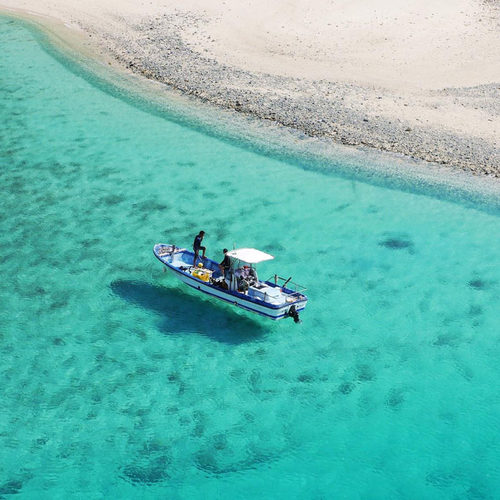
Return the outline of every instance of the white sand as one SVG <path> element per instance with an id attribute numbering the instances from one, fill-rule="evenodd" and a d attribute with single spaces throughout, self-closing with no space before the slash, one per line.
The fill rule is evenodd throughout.
<path id="1" fill-rule="evenodd" d="M 66 22 L 92 24 L 104 30 L 125 28 L 120 18 L 135 22 L 142 18 L 181 11 L 206 17 L 208 21 L 203 28 L 186 33 L 186 38 L 201 51 L 205 50 L 222 62 L 245 69 L 302 78 L 350 81 L 394 87 L 439 88 L 451 86 L 471 86 L 500 81 L 500 36 L 498 12 L 491 3 L 471 0 L 317 0 L 310 2 L 283 0 L 222 1 L 208 0 L 161 1 L 93 0 L 1 0 L 0 5 L 56 18 Z"/>
<path id="2" fill-rule="evenodd" d="M 469 86 L 498 81 L 500 36 L 491 23 L 491 9 L 470 0 L 366 0 L 295 2 L 282 0 L 277 2 L 262 1 L 245 4 L 241 2 L 221 2 L 229 4 L 227 10 L 214 12 L 205 34 L 213 39 L 212 43 L 197 36 L 192 36 L 200 47 L 206 46 L 218 59 L 246 69 L 314 79 L 351 81 L 397 87 L 439 88 L 449 86 Z"/>
<path id="3" fill-rule="evenodd" d="M 295 0 L 224 0 L 186 0 L 179 2 L 160 0 L 141 1 L 119 0 L 0 0 L 0 8 L 18 9 L 34 14 L 59 20 L 77 30 L 92 31 L 95 36 L 132 32 L 131 27 L 166 14 L 169 19 L 179 19 L 183 41 L 190 49 L 221 64 L 255 74 L 263 73 L 313 82 L 319 80 L 363 87 L 367 92 L 349 94 L 343 104 L 348 110 L 361 111 L 369 118 L 403 122 L 410 127 L 423 126 L 485 141 L 494 147 L 499 143 L 500 117 L 491 95 L 489 99 L 479 92 L 476 97 L 468 88 L 500 82 L 500 8 L 494 0 L 316 0 L 312 3 Z M 449 89 L 467 89 L 467 100 L 460 99 L 456 93 L 447 94 L 439 91 Z M 186 24 L 186 16 L 191 16 L 194 21 Z"/>

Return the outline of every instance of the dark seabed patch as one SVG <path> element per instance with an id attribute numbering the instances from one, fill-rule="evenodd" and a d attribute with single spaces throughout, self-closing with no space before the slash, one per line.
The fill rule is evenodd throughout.
<path id="1" fill-rule="evenodd" d="M 48 439 L 46 438 L 38 438 L 35 440 L 35 444 L 39 447 L 43 447 L 48 441 Z"/>
<path id="2" fill-rule="evenodd" d="M 339 392 L 345 395 L 347 395 L 351 393 L 355 387 L 355 386 L 353 383 L 349 382 L 342 382 L 344 383 L 340 384 L 338 388 Z"/>
<path id="3" fill-rule="evenodd" d="M 488 493 L 486 489 L 483 485 L 479 484 L 473 484 L 468 488 L 466 498 L 473 500 L 484 500 L 491 499 L 495 498 L 494 495 Z"/>
<path id="4" fill-rule="evenodd" d="M 476 290 L 485 290 L 489 288 L 489 284 L 488 282 L 478 278 L 474 278 L 476 279 L 473 279 L 468 282 L 468 286 Z"/>
<path id="5" fill-rule="evenodd" d="M 85 248 L 88 248 L 96 246 L 100 244 L 102 240 L 98 238 L 88 238 L 81 241 L 81 245 Z"/>
<path id="6" fill-rule="evenodd" d="M 147 200 L 132 204 L 132 208 L 136 211 L 137 210 L 142 212 L 145 211 L 149 213 L 157 211 L 167 211 L 171 208 L 169 206 L 163 203 L 159 202 L 155 200 Z"/>
<path id="7" fill-rule="evenodd" d="M 285 251 L 285 247 L 280 243 L 276 241 L 275 241 L 263 246 L 263 250 L 267 252 L 271 252 L 274 254 Z"/>
<path id="8" fill-rule="evenodd" d="M 194 424 L 193 435 L 196 437 L 202 437 L 205 432 L 207 421 L 207 419 L 204 413 L 198 410 L 193 413 L 193 421 L 195 425 Z"/>
<path id="9" fill-rule="evenodd" d="M 213 436 L 212 440 L 214 449 L 219 450 L 224 450 L 227 446 L 227 438 L 225 434 L 224 433 L 220 433 Z"/>
<path id="10" fill-rule="evenodd" d="M 113 206 L 125 201 L 126 198 L 122 196 L 115 194 L 111 194 L 109 195 L 104 196 L 99 200 L 99 204 L 103 204 L 107 206 Z"/>
<path id="11" fill-rule="evenodd" d="M 0 485 L 0 495 L 14 495 L 20 493 L 23 487 L 23 482 L 20 480 L 10 480 Z"/>
<path id="12" fill-rule="evenodd" d="M 469 315 L 473 317 L 476 317 L 482 315 L 483 311 L 482 307 L 479 305 L 472 304 L 469 309 Z"/>
<path id="13" fill-rule="evenodd" d="M 54 310 L 63 309 L 67 307 L 69 303 L 69 298 L 68 296 L 64 296 L 61 294 L 56 294 L 58 295 L 55 299 L 50 302 L 49 306 L 49 310 Z"/>
<path id="14" fill-rule="evenodd" d="M 201 470 L 212 474 L 219 475 L 244 471 L 257 468 L 275 458 L 260 450 L 246 449 L 244 455 L 246 457 L 239 460 L 234 460 L 234 451 L 227 447 L 226 441 L 219 435 L 216 442 L 223 446 L 216 448 L 210 448 L 201 449 L 194 455 L 194 461 L 197 468 Z"/>
<path id="15" fill-rule="evenodd" d="M 210 191 L 204 191 L 206 192 L 202 192 L 202 194 L 203 198 L 210 199 L 214 199 L 218 198 L 218 194 L 214 192 Z"/>
<path id="16" fill-rule="evenodd" d="M 160 483 L 166 480 L 171 476 L 168 473 L 168 468 L 171 463 L 171 459 L 168 453 L 167 447 L 153 443 L 146 443 L 140 451 L 136 460 L 132 463 L 122 467 L 120 477 L 129 482 L 136 485 L 151 485 Z"/>
<path id="17" fill-rule="evenodd" d="M 299 375 L 297 379 L 299 382 L 306 383 L 310 383 L 314 382 L 315 379 L 314 376 L 308 373 L 303 373 Z"/>
<path id="18" fill-rule="evenodd" d="M 426 474 L 426 479 L 427 483 L 439 488 L 452 486 L 453 484 L 458 478 L 456 474 L 442 471 L 434 471 Z"/>
<path id="19" fill-rule="evenodd" d="M 343 203 L 345 204 L 338 205 L 335 209 L 336 212 L 338 212 L 342 211 L 351 206 L 351 203 Z"/>
<path id="20" fill-rule="evenodd" d="M 150 485 L 162 482 L 169 478 L 166 469 L 166 462 L 160 458 L 153 461 L 145 465 L 130 464 L 121 468 L 121 477 L 133 484 L 137 484 Z"/>
<path id="21" fill-rule="evenodd" d="M 456 347 L 460 342 L 460 335 L 456 333 L 448 332 L 449 333 L 445 333 L 438 335 L 437 339 L 433 342 L 433 345 L 441 347 L 446 346 L 452 347 Z"/>
<path id="22" fill-rule="evenodd" d="M 414 246 L 412 241 L 408 237 L 401 235 L 398 236 L 395 235 L 391 236 L 387 236 L 382 240 L 378 244 L 383 247 L 393 250 L 400 250 L 405 249 L 412 250 Z"/>
<path id="23" fill-rule="evenodd" d="M 373 370 L 369 365 L 363 364 L 364 365 L 360 365 L 356 368 L 357 378 L 358 380 L 363 382 L 370 381 L 374 380 L 376 378 Z"/>
<path id="24" fill-rule="evenodd" d="M 395 388 L 391 389 L 386 399 L 386 405 L 392 409 L 396 410 L 400 408 L 404 402 L 405 398 L 404 395 L 404 391 L 401 389 L 400 389 Z"/>

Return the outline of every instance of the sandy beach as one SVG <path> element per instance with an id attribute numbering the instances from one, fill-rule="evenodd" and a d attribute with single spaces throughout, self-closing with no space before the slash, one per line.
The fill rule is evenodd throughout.
<path id="1" fill-rule="evenodd" d="M 181 5 L 169 1 L 133 2 L 129 0 L 88 1 L 83 4 L 75 0 L 0 0 L 2 11 L 31 16 L 58 29 L 61 34 L 97 57 L 161 82 L 208 102 L 292 127 L 314 137 L 326 137 L 343 144 L 370 147 L 494 177 L 500 177 L 499 133 L 500 129 L 500 61 L 498 57 L 500 8 L 496 2 L 475 0 L 411 1 L 402 4 L 393 0 L 377 0 L 372 2 L 320 0 L 307 6 L 285 0 L 270 2 L 255 0 L 247 3 L 188 0 Z"/>

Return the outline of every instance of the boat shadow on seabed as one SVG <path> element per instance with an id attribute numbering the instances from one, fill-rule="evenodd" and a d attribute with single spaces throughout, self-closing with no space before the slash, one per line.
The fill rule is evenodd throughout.
<path id="1" fill-rule="evenodd" d="M 254 319 L 247 318 L 222 306 L 199 297 L 194 297 L 184 291 L 178 289 L 154 285 L 144 281 L 124 280 L 116 280 L 109 285 L 114 294 L 133 304 L 153 311 L 161 315 L 162 320 L 158 328 L 165 334 L 192 333 L 198 333 L 217 341 L 232 344 L 239 344 L 257 340 L 270 331 Z"/>

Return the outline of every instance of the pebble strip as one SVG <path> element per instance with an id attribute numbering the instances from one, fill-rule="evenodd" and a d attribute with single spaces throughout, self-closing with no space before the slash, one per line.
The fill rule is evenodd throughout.
<path id="1" fill-rule="evenodd" d="M 182 35 L 184 28 L 195 28 L 205 21 L 201 18 L 183 14 L 148 19 L 118 34 L 94 33 L 111 55 L 123 65 L 138 74 L 164 83 L 183 92 L 219 106 L 273 121 L 300 131 L 311 137 L 327 137 L 339 143 L 356 146 L 367 146 L 461 169 L 477 174 L 500 178 L 500 157 L 498 145 L 493 141 L 443 130 L 424 124 L 415 126 L 396 117 L 390 118 L 374 114 L 370 102 L 379 98 L 382 107 L 385 99 L 402 99 L 392 91 L 375 87 L 366 87 L 353 84 L 324 81 L 310 81 L 261 73 L 255 73 L 229 67 L 199 53 L 184 42 Z M 446 89 L 432 92 L 436 102 L 449 102 L 484 112 L 488 116 L 497 116 L 500 111 L 499 83 L 469 88 Z M 362 103 L 368 103 L 365 110 Z M 85 26 L 87 33 L 92 30 Z"/>

